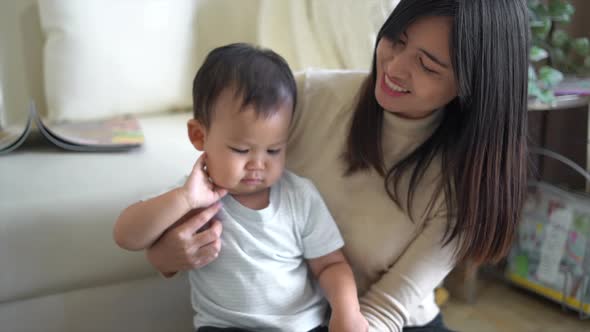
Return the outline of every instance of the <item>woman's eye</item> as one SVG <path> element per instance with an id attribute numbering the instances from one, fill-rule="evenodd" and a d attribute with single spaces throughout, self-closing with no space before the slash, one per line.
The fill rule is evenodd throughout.
<path id="1" fill-rule="evenodd" d="M 420 64 L 423 69 L 427 72 L 430 73 L 437 73 L 437 72 L 427 67 L 422 60 L 421 58 L 420 60 Z"/>
<path id="2" fill-rule="evenodd" d="M 240 154 L 244 154 L 248 153 L 249 150 L 247 149 L 241 149 L 230 147 L 231 150 L 236 153 Z"/>
<path id="3" fill-rule="evenodd" d="M 281 149 L 271 149 L 267 150 L 267 153 L 272 154 L 270 155 L 275 155 L 280 153 Z"/>

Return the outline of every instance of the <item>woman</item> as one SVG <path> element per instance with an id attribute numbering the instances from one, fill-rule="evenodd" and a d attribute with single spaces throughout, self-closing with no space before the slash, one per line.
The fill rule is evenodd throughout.
<path id="1" fill-rule="evenodd" d="M 307 72 L 298 76 L 299 99 L 289 142 L 288 165 L 294 172 L 312 179 L 324 197 L 340 228 L 346 243 L 345 252 L 354 270 L 360 296 L 361 308 L 370 325 L 370 331 L 446 331 L 432 292 L 457 262 L 466 260 L 482 263 L 501 259 L 509 249 L 522 206 L 526 177 L 526 116 L 528 45 L 527 10 L 525 0 L 402 0 L 384 24 L 378 35 L 371 73 L 322 71 Z M 161 273 L 172 274 L 176 271 L 201 267 L 215 258 L 220 248 L 221 224 L 215 219 L 207 230 L 194 233 L 217 212 L 210 207 L 168 231 L 147 254 L 149 260 Z"/>

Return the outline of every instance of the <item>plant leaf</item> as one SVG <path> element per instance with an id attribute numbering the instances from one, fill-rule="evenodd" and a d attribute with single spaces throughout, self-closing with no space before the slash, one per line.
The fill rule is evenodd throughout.
<path id="1" fill-rule="evenodd" d="M 536 20 L 530 22 L 531 30 L 533 37 L 537 38 L 541 40 L 545 40 L 551 28 L 552 22 L 549 16 L 538 16 Z"/>
<path id="2" fill-rule="evenodd" d="M 549 14 L 554 21 L 566 23 L 571 21 L 571 16 L 575 13 L 575 9 L 568 1 L 560 0 L 550 0 L 548 7 Z"/>
<path id="3" fill-rule="evenodd" d="M 586 56 L 590 55 L 590 42 L 588 38 L 575 38 L 572 43 L 572 47 L 576 53 L 580 55 L 581 56 Z"/>
<path id="4" fill-rule="evenodd" d="M 551 104 L 555 100 L 555 96 L 552 90 L 539 88 L 536 84 L 533 84 L 529 83 L 528 90 L 528 95 L 537 99 L 541 102 L 545 104 Z"/>
<path id="5" fill-rule="evenodd" d="M 540 93 L 537 97 L 542 102 L 546 104 L 553 104 L 555 100 L 555 96 L 552 90 L 547 89 L 545 90 L 541 90 Z"/>
<path id="6" fill-rule="evenodd" d="M 529 80 L 528 87 L 528 95 L 532 96 L 537 97 L 540 95 L 541 91 L 536 82 Z"/>
<path id="7" fill-rule="evenodd" d="M 544 59 L 548 57 L 548 52 L 544 49 L 538 46 L 532 46 L 530 50 L 530 52 L 529 59 L 534 62 L 536 62 Z"/>
<path id="8" fill-rule="evenodd" d="M 545 17 L 549 15 L 549 12 L 546 5 L 539 1 L 536 1 L 536 3 L 529 5 L 529 7 L 530 11 L 538 17 Z"/>
<path id="9" fill-rule="evenodd" d="M 551 63 L 554 67 L 558 67 L 562 65 L 566 62 L 567 62 L 567 58 L 565 53 L 563 49 L 559 48 L 555 48 L 551 49 Z"/>
<path id="10" fill-rule="evenodd" d="M 529 65 L 528 68 L 528 75 L 529 85 L 530 83 L 531 82 L 536 82 L 537 78 L 537 75 L 535 69 L 532 65 Z"/>
<path id="11" fill-rule="evenodd" d="M 561 29 L 557 29 L 553 32 L 552 37 L 552 42 L 553 46 L 561 48 L 565 47 L 569 42 L 571 38 L 569 37 L 568 33 Z"/>
<path id="12" fill-rule="evenodd" d="M 539 69 L 539 79 L 543 84 L 543 88 L 547 88 L 548 89 L 556 85 L 561 81 L 563 80 L 563 74 L 559 71 L 551 67 L 547 66 L 544 66 Z"/>

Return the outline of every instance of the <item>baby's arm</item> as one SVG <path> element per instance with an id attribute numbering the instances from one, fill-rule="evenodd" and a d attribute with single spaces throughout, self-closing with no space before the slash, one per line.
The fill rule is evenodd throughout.
<path id="1" fill-rule="evenodd" d="M 142 250 L 148 247 L 169 227 L 191 210 L 186 198 L 183 197 L 182 188 L 176 188 L 163 194 L 145 201 L 140 201 L 126 208 L 121 214 L 116 222 L 114 230 L 114 237 L 115 241 L 120 247 L 130 250 Z"/>
<path id="2" fill-rule="evenodd" d="M 196 163 L 184 186 L 174 189 L 163 194 L 145 201 L 138 202 L 126 208 L 121 214 L 116 222 L 114 229 L 114 240 L 120 247 L 130 250 L 141 250 L 149 247 L 172 225 L 192 210 L 209 206 L 216 202 L 226 194 L 225 190 L 217 188 L 210 182 L 203 169 L 206 156 L 203 153 Z"/>
<path id="3" fill-rule="evenodd" d="M 340 248 L 345 244 L 332 216 L 321 196 L 310 180 L 304 180 L 297 192 L 301 194 L 300 199 L 301 205 L 298 209 L 305 218 L 305 223 L 301 230 L 301 235 L 303 252 L 311 271 L 319 282 L 332 309 L 329 328 L 330 331 L 347 332 L 365 332 L 368 328 L 368 323 L 361 313 L 356 286 L 352 270 Z"/>
<path id="4" fill-rule="evenodd" d="M 314 275 L 318 280 L 330 304 L 332 311 L 329 327 L 330 331 L 367 331 L 368 327 L 368 323 L 360 312 L 360 307 L 357 296 L 357 289 L 352 271 L 346 259 L 341 250 L 337 250 L 329 254 L 316 258 L 307 260 Z"/>

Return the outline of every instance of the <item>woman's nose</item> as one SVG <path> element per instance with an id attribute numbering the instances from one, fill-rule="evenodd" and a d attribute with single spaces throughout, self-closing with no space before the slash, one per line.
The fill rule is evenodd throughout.
<path id="1" fill-rule="evenodd" d="M 406 53 L 403 51 L 393 55 L 389 60 L 385 67 L 386 73 L 390 77 L 399 79 L 404 81 L 410 78 L 411 74 L 411 69 L 412 67 L 410 62 Z"/>

